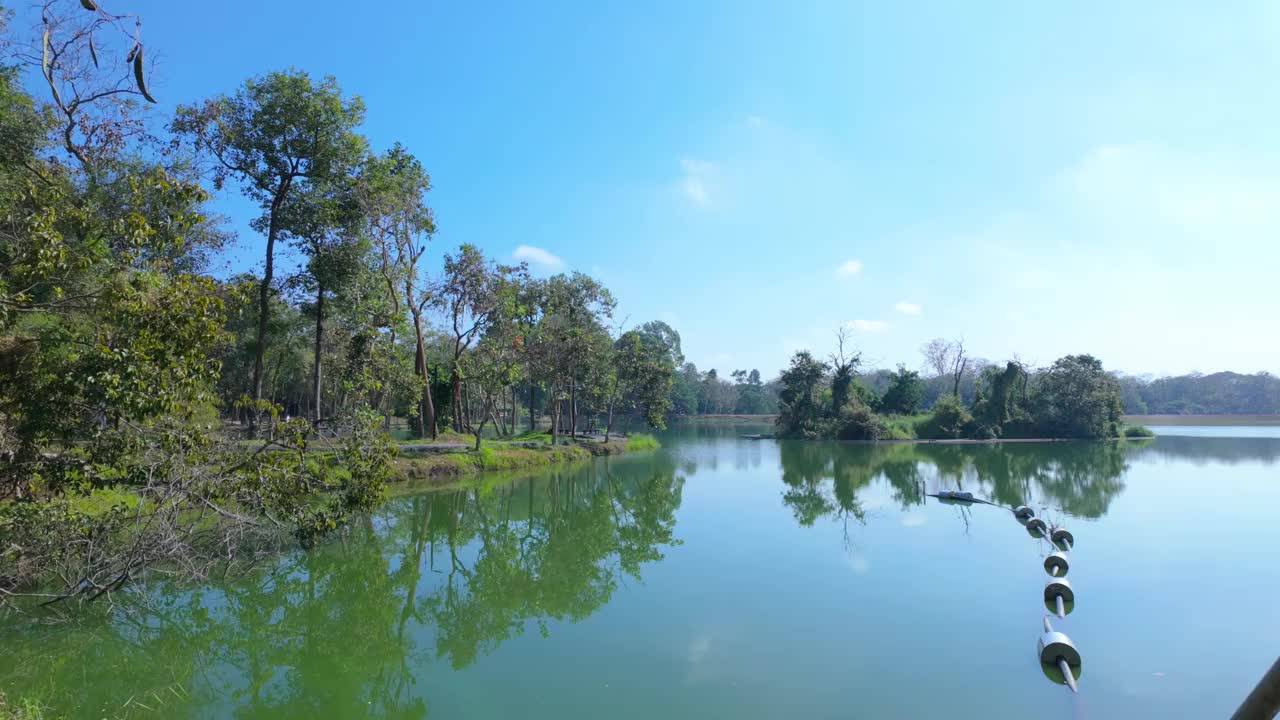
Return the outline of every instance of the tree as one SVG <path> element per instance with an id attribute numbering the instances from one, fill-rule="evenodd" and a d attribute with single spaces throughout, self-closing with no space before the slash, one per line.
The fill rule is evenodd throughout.
<path id="1" fill-rule="evenodd" d="M 568 398 L 571 436 L 577 433 L 577 392 L 580 380 L 586 377 L 592 360 L 590 350 L 593 340 L 604 327 L 604 321 L 611 317 L 615 304 L 612 294 L 597 281 L 581 273 L 576 272 L 571 275 L 559 274 L 548 279 L 542 286 L 543 311 L 535 337 L 539 345 L 540 371 L 550 387 L 550 397 L 552 405 L 552 438 L 558 434 L 561 402 Z"/>
<path id="2" fill-rule="evenodd" d="M 674 357 L 665 343 L 655 341 L 654 336 L 646 333 L 642 330 L 623 333 L 614 344 L 614 363 L 620 387 L 620 393 L 629 408 L 640 412 L 651 427 L 665 428 L 665 417 L 671 406 L 670 394 L 675 368 Z M 612 429 L 612 412 L 610 412 L 606 433 L 606 442 Z"/>
<path id="3" fill-rule="evenodd" d="M 779 394 L 779 415 L 776 422 L 786 435 L 814 435 L 817 431 L 815 424 L 820 417 L 821 412 L 817 402 L 816 391 L 829 369 L 828 365 L 814 358 L 810 352 L 806 350 L 794 354 L 787 369 L 783 371 L 779 379 L 781 386 Z"/>
<path id="4" fill-rule="evenodd" d="M 339 176 L 310 184 L 292 194 L 280 211 L 282 222 L 282 235 L 292 238 L 308 258 L 304 281 L 316 295 L 312 309 L 315 315 L 311 413 L 313 421 L 320 422 L 323 417 L 322 400 L 322 361 L 325 321 L 325 307 L 326 293 L 339 292 L 355 281 L 356 276 L 364 264 L 363 257 L 368 250 L 368 244 L 362 241 L 356 230 L 359 209 L 355 202 L 351 177 Z"/>
<path id="5" fill-rule="evenodd" d="M 919 406 L 924 392 L 924 384 L 918 372 L 907 370 L 904 365 L 899 365 L 897 371 L 889 374 L 889 384 L 881 398 L 879 411 L 890 414 L 902 414 L 907 415 L 915 413 Z"/>
<path id="6" fill-rule="evenodd" d="M 263 365 L 273 284 L 275 244 L 284 228 L 282 211 L 293 192 L 305 190 L 309 183 L 324 183 L 347 172 L 363 155 L 366 142 L 354 129 L 363 121 L 364 103 L 358 98 L 344 98 L 334 78 L 328 77 L 318 84 L 304 71 L 292 70 L 250 79 L 234 95 L 216 97 L 198 105 L 179 107 L 171 128 L 178 137 L 188 139 L 197 151 L 213 156 L 214 187 L 220 189 L 229 177 L 239 182 L 243 193 L 258 204 L 263 213 L 254 221 L 254 228 L 265 235 L 265 263 L 259 291 L 258 322 L 251 401 L 262 399 Z"/>
<path id="7" fill-rule="evenodd" d="M 430 187 L 429 177 L 419 161 L 402 146 L 397 144 L 383 155 L 367 158 L 359 173 L 356 193 L 366 234 L 371 240 L 379 257 L 379 268 L 392 306 L 397 313 L 407 309 L 411 317 L 415 341 L 414 366 L 421 384 L 415 417 L 418 437 L 438 437 L 438 426 L 430 379 L 431 375 L 427 360 L 424 312 L 434 298 L 420 274 L 419 264 L 426 251 L 426 246 L 435 231 L 434 217 L 424 198 Z"/>
<path id="8" fill-rule="evenodd" d="M 837 351 L 831 355 L 830 363 L 833 373 L 831 389 L 832 403 L 831 412 L 832 416 L 839 416 L 849 402 L 857 370 L 861 363 L 861 353 L 854 351 L 846 351 L 846 344 L 849 340 L 848 329 L 842 326 L 837 332 Z"/>
<path id="9" fill-rule="evenodd" d="M 1120 387 L 1115 378 L 1104 370 L 1101 361 L 1089 355 L 1070 355 L 1059 359 L 1037 379 L 1033 395 L 1037 423 L 1046 437 L 1104 438 L 1119 436 L 1121 411 Z"/>
<path id="10" fill-rule="evenodd" d="M 737 397 L 737 405 L 735 409 L 736 413 L 752 415 L 768 413 L 770 403 L 758 369 L 747 370 L 736 370 L 731 373 L 736 385 Z"/>
<path id="11" fill-rule="evenodd" d="M 926 367 L 934 372 L 935 377 L 949 376 L 952 381 L 952 393 L 956 398 L 960 398 L 960 383 L 970 362 L 967 355 L 964 340 L 960 339 L 950 341 L 940 338 L 936 338 L 923 346 L 921 350 L 925 360 Z"/>
<path id="12" fill-rule="evenodd" d="M 524 273 L 523 267 L 501 266 L 488 261 L 477 247 L 464 243 L 456 254 L 445 254 L 443 279 L 436 293 L 435 302 L 444 313 L 452 334 L 452 365 L 450 369 L 450 380 L 453 405 L 453 428 L 460 433 L 468 425 L 461 393 L 463 374 L 462 356 L 474 342 L 493 324 L 502 320 L 501 313 L 514 302 L 514 277 Z"/>

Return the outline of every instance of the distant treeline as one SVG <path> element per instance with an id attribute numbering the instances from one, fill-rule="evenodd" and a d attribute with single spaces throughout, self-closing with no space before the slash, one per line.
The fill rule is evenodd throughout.
<path id="1" fill-rule="evenodd" d="M 1280 378 L 1269 373 L 1243 374 L 1232 372 L 1219 372 L 1206 375 L 1196 373 L 1185 375 L 1152 379 L 1148 376 L 1119 375 L 1124 412 L 1128 414 L 1280 414 Z"/>

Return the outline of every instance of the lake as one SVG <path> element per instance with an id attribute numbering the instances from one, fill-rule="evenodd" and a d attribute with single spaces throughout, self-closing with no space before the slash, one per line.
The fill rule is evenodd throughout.
<path id="1" fill-rule="evenodd" d="M 46 625 L 0 619 L 0 687 L 12 698 L 31 694 L 69 717 L 296 718 L 851 718 L 1208 718 L 1229 716 L 1277 655 L 1280 624 L 1272 621 L 1280 580 L 1277 572 L 1280 430 L 1164 428 L 1148 443 L 1035 443 L 1000 445 L 871 445 L 743 440 L 751 425 L 695 424 L 664 433 L 662 450 L 445 491 L 406 491 L 340 540 L 239 578 L 192 589 L 157 583 L 145 588 L 148 607 L 87 612 L 70 624 Z M 961 488 L 1003 506 L 1026 504 L 1075 535 L 1069 578 L 1078 596 L 1073 611 L 1054 626 L 1069 635 L 1083 656 L 1078 696 L 1049 676 L 1037 660 L 1049 542 L 1031 536 L 1006 508 L 942 504 L 924 493 Z"/>

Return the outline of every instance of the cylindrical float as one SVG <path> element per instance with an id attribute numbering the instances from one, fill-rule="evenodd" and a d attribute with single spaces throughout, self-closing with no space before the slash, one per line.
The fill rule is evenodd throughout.
<path id="1" fill-rule="evenodd" d="M 1036 518 L 1031 518 L 1026 524 L 1027 531 L 1034 537 L 1044 537 L 1048 532 L 1047 527 L 1043 520 Z"/>
<path id="2" fill-rule="evenodd" d="M 1044 591 L 1044 601 L 1051 606 L 1055 605 L 1055 599 L 1061 597 L 1066 604 L 1074 604 L 1074 594 L 1073 589 L 1069 581 L 1064 578 L 1052 578 L 1046 584 Z"/>
<path id="3" fill-rule="evenodd" d="M 1067 553 L 1059 551 L 1051 554 L 1044 559 L 1044 567 L 1046 572 L 1055 577 L 1062 577 L 1066 576 L 1069 570 L 1069 561 Z"/>
<path id="4" fill-rule="evenodd" d="M 1015 517 L 1021 520 L 1027 520 L 1035 516 L 1034 510 L 1024 505 L 1014 509 L 1014 513 Z"/>
<path id="5" fill-rule="evenodd" d="M 1081 664 L 1081 656 L 1068 636 L 1063 633 L 1055 631 L 1050 631 L 1042 634 L 1038 644 L 1038 654 L 1042 663 L 1055 667 L 1060 659 L 1064 659 L 1071 668 L 1078 668 Z"/>
<path id="6" fill-rule="evenodd" d="M 1063 528 L 1055 528 L 1051 534 L 1051 541 L 1057 545 L 1066 549 L 1071 549 L 1074 545 L 1074 538 L 1071 532 Z"/>

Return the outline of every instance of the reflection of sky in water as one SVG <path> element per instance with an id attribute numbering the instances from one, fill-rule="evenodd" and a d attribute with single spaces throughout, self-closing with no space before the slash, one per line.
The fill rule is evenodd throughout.
<path id="1" fill-rule="evenodd" d="M 1280 438 L 1280 425 L 1254 426 L 1204 426 L 1150 425 L 1149 428 L 1159 436 L 1184 436 L 1238 438 L 1255 437 Z"/>

